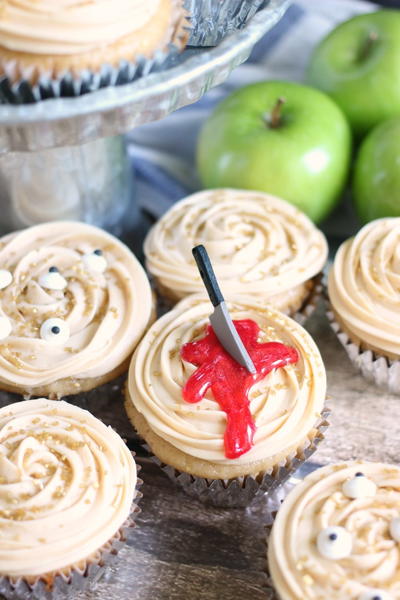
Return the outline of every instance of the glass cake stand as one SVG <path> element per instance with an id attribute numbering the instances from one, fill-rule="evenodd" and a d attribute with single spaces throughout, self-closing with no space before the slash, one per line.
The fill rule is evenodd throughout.
<path id="1" fill-rule="evenodd" d="M 50 220 L 63 219 L 81 220 L 102 226 L 118 234 L 127 217 L 132 224 L 138 213 L 132 198 L 132 170 L 125 151 L 123 134 L 136 126 L 163 118 L 173 111 L 197 101 L 207 90 L 223 82 L 234 68 L 246 60 L 255 44 L 283 15 L 290 0 L 270 0 L 251 20 L 244 29 L 231 35 L 215 48 L 187 48 L 167 70 L 144 77 L 130 84 L 107 88 L 76 98 L 51 99 L 34 104 L 18 105 L 0 105 L 0 233 Z"/>

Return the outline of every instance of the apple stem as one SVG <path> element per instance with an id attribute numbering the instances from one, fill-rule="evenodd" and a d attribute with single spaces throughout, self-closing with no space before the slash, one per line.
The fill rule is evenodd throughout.
<path id="1" fill-rule="evenodd" d="M 281 123 L 282 112 L 282 108 L 285 103 L 286 103 L 286 99 L 282 97 L 279 97 L 276 102 L 276 103 L 271 112 L 271 113 L 269 121 L 269 126 L 274 129 L 279 127 Z"/>
<path id="2" fill-rule="evenodd" d="M 369 55 L 373 47 L 378 39 L 378 34 L 374 31 L 370 31 L 361 48 L 359 55 L 359 60 L 360 62 L 365 60 Z"/>

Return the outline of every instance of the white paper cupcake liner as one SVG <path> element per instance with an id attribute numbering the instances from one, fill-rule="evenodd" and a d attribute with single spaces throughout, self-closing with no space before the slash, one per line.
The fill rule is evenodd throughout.
<path id="1" fill-rule="evenodd" d="M 215 46 L 225 37 L 234 31 L 243 27 L 254 15 L 262 6 L 268 4 L 263 0 L 185 0 L 185 6 L 189 13 L 192 26 L 191 34 L 189 40 L 189 45 L 194 46 Z"/>
<path id="2" fill-rule="evenodd" d="M 79 73 L 66 72 L 55 79 L 45 75 L 41 76 L 35 84 L 30 83 L 31 70 L 27 69 L 24 77 L 15 82 L 12 75 L 15 70 L 15 61 L 11 61 L 7 64 L 3 64 L 4 75 L 0 76 L 0 104 L 26 104 L 39 102 L 46 99 L 57 98 L 77 97 L 106 87 L 123 85 L 154 72 L 168 68 L 185 45 L 190 27 L 188 20 L 182 17 L 175 26 L 171 42 L 164 49 L 156 51 L 150 59 L 142 56 L 135 57 L 135 61 L 122 60 L 115 66 L 108 64 L 104 64 L 99 71 L 83 70 Z"/>
<path id="3" fill-rule="evenodd" d="M 11 579 L 6 576 L 0 576 L 0 597 L 9 600 L 63 600 L 71 598 L 79 592 L 94 589 L 97 583 L 115 560 L 119 551 L 126 543 L 129 530 L 136 526 L 134 516 L 141 512 L 138 504 L 143 495 L 139 490 L 144 481 L 138 478 L 136 488 L 137 492 L 128 518 L 115 535 L 87 561 L 84 568 L 72 567 L 69 574 L 57 573 L 53 575 L 44 574 L 43 579 L 39 576 L 36 582 L 30 583 L 23 578 Z M 52 576 L 52 584 L 47 583 Z M 137 464 L 138 473 L 141 467 Z"/>
<path id="4" fill-rule="evenodd" d="M 329 425 L 327 418 L 330 413 L 329 409 L 324 409 L 320 421 L 314 426 L 317 430 L 315 435 L 302 450 L 298 450 L 294 455 L 289 457 L 259 477 L 248 475 L 227 480 L 209 479 L 194 476 L 180 471 L 164 463 L 153 454 L 149 446 L 145 443 L 144 448 L 149 452 L 151 458 L 173 482 L 183 489 L 188 495 L 196 498 L 205 503 L 220 507 L 245 507 L 256 497 L 268 493 L 268 496 L 273 493 L 286 482 L 293 473 L 313 454 L 324 437 L 324 432 Z"/>
<path id="5" fill-rule="evenodd" d="M 330 304 L 328 302 L 328 308 L 326 313 L 331 327 L 338 339 L 344 348 L 351 362 L 362 374 L 366 379 L 387 390 L 396 395 L 400 395 L 400 360 L 392 360 L 371 350 L 363 350 L 359 344 L 351 340 L 348 334 L 342 330 L 341 326 L 337 321 L 334 313 Z"/>

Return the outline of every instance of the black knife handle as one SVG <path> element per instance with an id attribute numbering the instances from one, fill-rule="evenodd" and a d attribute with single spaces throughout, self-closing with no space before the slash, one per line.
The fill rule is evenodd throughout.
<path id="1" fill-rule="evenodd" d="M 225 300 L 222 294 L 207 252 L 203 245 L 198 245 L 192 249 L 192 253 L 195 259 L 199 271 L 211 301 L 214 307 L 215 307 Z"/>

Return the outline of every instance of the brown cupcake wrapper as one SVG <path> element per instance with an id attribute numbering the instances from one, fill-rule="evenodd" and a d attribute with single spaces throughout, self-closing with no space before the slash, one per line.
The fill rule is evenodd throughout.
<path id="1" fill-rule="evenodd" d="M 144 482 L 138 477 L 136 487 L 136 495 L 128 518 L 112 538 L 90 558 L 82 562 L 82 566 L 65 569 L 65 573 L 57 572 L 44 574 L 37 577 L 35 581 L 29 581 L 23 577 L 16 579 L 5 576 L 0 576 L 0 597 L 9 600 L 58 600 L 67 599 L 84 590 L 92 590 L 115 560 L 119 551 L 126 543 L 129 531 L 136 527 L 135 516 L 142 511 L 137 505 L 143 496 L 139 489 Z M 137 471 L 141 469 L 140 465 L 136 465 Z"/>
<path id="2" fill-rule="evenodd" d="M 322 281 L 323 281 L 323 274 L 321 272 L 312 279 L 313 283 L 313 287 L 308 295 L 305 299 L 300 309 L 289 315 L 292 318 L 301 325 L 314 313 L 323 294 L 324 288 Z M 166 291 L 157 279 L 150 276 L 151 284 L 156 293 L 157 303 L 157 314 L 160 316 L 173 309 L 174 307 L 180 300 L 174 300 L 168 296 Z"/>
<path id="3" fill-rule="evenodd" d="M 151 458 L 173 482 L 183 489 L 188 495 L 196 498 L 205 503 L 218 507 L 245 507 L 257 496 L 273 493 L 284 484 L 295 471 L 313 454 L 324 437 L 324 432 L 329 425 L 328 418 L 330 410 L 324 409 L 321 416 L 321 420 L 314 426 L 317 431 L 312 439 L 304 445 L 303 449 L 298 449 L 294 456 L 289 457 L 269 470 L 258 476 L 248 475 L 227 480 L 209 479 L 198 477 L 180 471 L 164 463 L 154 455 L 148 445 L 144 443 L 144 447 L 149 453 Z"/>
<path id="4" fill-rule="evenodd" d="M 243 28 L 245 25 L 265 3 L 265 0 L 220 0 L 216 2 L 215 0 L 185 0 L 185 7 L 188 11 L 192 25 L 192 29 L 189 41 L 189 45 L 194 46 L 216 46 L 222 39 L 236 30 Z"/>
<path id="5" fill-rule="evenodd" d="M 322 272 L 313 278 L 314 284 L 312 289 L 309 295 L 305 300 L 302 307 L 291 317 L 302 326 L 308 318 L 313 314 L 316 309 L 319 302 L 323 294 L 324 287 L 322 282 L 323 276 Z"/>
<path id="6" fill-rule="evenodd" d="M 32 68 L 25 68 L 19 67 L 17 59 L 10 61 L 4 61 L 0 59 L 1 72 L 5 74 L 0 76 L 0 104 L 25 104 L 34 103 L 53 98 L 78 97 L 107 87 L 124 85 L 149 74 L 167 68 L 186 45 L 190 29 L 190 23 L 188 18 L 182 18 L 176 23 L 171 42 L 164 48 L 155 51 L 152 57 L 137 56 L 134 60 L 121 60 L 117 65 L 105 64 L 96 72 L 89 69 L 83 69 L 78 73 L 71 71 L 67 71 L 54 78 L 46 74 L 41 74 L 35 83 L 31 83 L 32 75 Z M 22 76 L 15 80 L 15 74 L 19 70 Z M 175 0 L 181 4 L 181 0 Z"/>
<path id="7" fill-rule="evenodd" d="M 400 360 L 392 360 L 371 350 L 366 350 L 361 347 L 360 343 L 353 341 L 347 333 L 343 331 L 341 326 L 337 321 L 329 301 L 328 301 L 326 314 L 331 327 L 347 354 L 351 362 L 361 373 L 367 380 L 372 382 L 378 386 L 386 389 L 393 394 L 400 395 Z"/>

